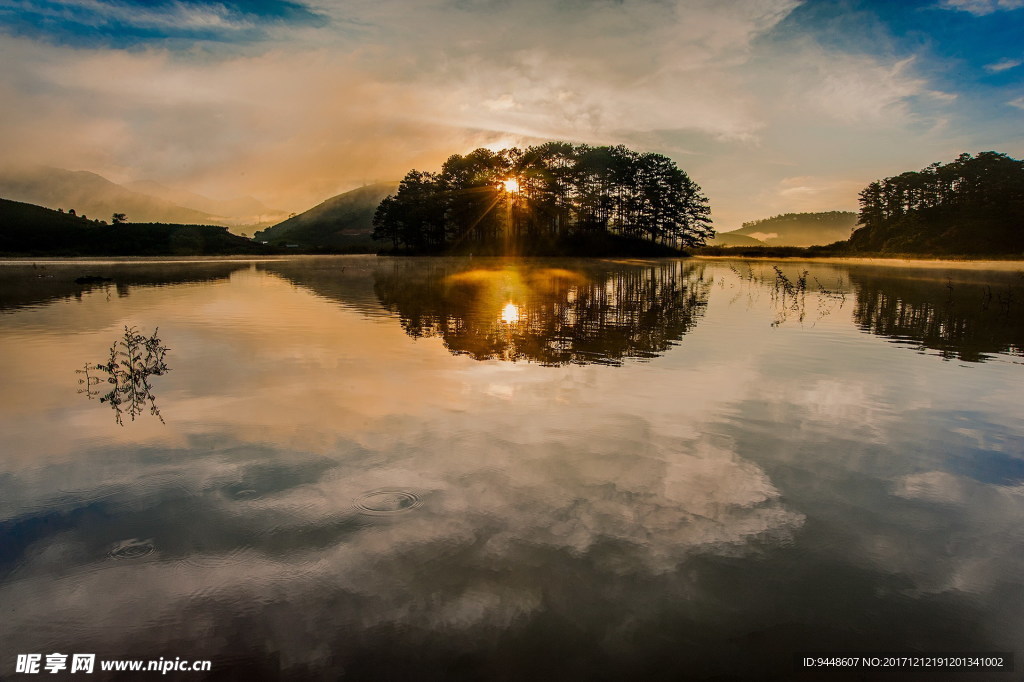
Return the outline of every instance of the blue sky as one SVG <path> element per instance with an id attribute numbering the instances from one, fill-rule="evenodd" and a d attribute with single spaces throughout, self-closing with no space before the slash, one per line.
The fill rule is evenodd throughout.
<path id="1" fill-rule="evenodd" d="M 954 93 L 980 97 L 991 96 L 1005 104 L 1007 94 L 1019 96 L 1024 79 L 1024 69 L 1019 68 L 1024 60 L 1024 2 L 985 0 L 938 2 L 934 0 L 902 0 L 898 2 L 846 2 L 824 1 L 809 2 L 795 9 L 777 29 L 778 36 L 809 31 L 824 44 L 841 51 L 915 58 L 919 61 L 918 69 L 940 88 Z"/>
<path id="2" fill-rule="evenodd" d="M 285 0 L 263 0 L 211 2 L 168 2 L 164 0 L 131 0 L 122 2 L 34 0 L 30 2 L 0 2 L 0 14 L 9 35 L 22 36 L 61 45 L 85 47 L 136 48 L 148 44 L 186 46 L 187 41 L 206 41 L 222 43 L 251 43 L 267 40 L 267 28 L 283 25 L 326 25 L 327 19 L 303 5 Z"/>
<path id="3" fill-rule="evenodd" d="M 788 211 L 855 209 L 857 191 L 871 180 L 955 157 L 960 152 L 993 149 L 1024 157 L 1024 0 L 913 0 L 900 3 L 845 0 L 581 0 L 553 3 L 548 0 L 362 0 L 175 2 L 152 0 L 0 0 L 1 101 L 0 138 L 9 160 L 96 171 L 116 181 L 150 179 L 219 197 L 247 194 L 298 212 L 331 195 L 368 181 L 398 178 L 411 168 L 433 169 L 452 153 L 553 139 L 629 146 L 668 154 L 707 190 L 719 229 L 734 229 L 744 221 Z"/>

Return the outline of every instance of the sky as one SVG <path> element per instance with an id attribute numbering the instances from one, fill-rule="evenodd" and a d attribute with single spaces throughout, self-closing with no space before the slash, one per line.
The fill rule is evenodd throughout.
<path id="1" fill-rule="evenodd" d="M 787 212 L 857 209 L 857 194 L 868 182 L 971 152 L 993 150 L 1024 157 L 1024 0 L 449 0 L 67 0 L 0 0 L 0 147 L 8 163 L 38 163 L 99 173 L 116 182 L 150 180 L 220 198 L 249 195 L 285 211 L 302 211 L 335 194 L 369 182 L 398 179 L 411 169 L 437 170 L 449 155 L 558 140 L 592 144 L 617 144 L 668 155 L 705 190 L 719 231 L 737 229 L 742 222 Z"/>

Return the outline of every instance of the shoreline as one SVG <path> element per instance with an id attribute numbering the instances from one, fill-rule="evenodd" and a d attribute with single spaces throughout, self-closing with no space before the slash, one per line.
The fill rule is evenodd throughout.
<path id="1" fill-rule="evenodd" d="M 694 254 L 685 256 L 650 256 L 646 257 L 626 256 L 480 256 L 450 255 L 442 256 L 447 258 L 486 259 L 541 259 L 554 258 L 606 260 L 617 262 L 635 262 L 679 258 L 714 261 L 763 261 L 821 263 L 943 269 L 981 269 L 997 271 L 1024 271 L 1024 258 L 1012 259 L 974 259 L 960 258 L 950 259 L 934 258 L 827 256 L 713 255 Z M 159 263 L 176 264 L 230 262 L 270 262 L 303 258 L 396 257 L 389 254 L 238 254 L 232 255 L 188 256 L 107 256 L 45 257 L 15 256 L 0 257 L 0 266 L 32 264 L 84 264 Z M 422 256 L 429 258 L 438 256 Z"/>
<path id="2" fill-rule="evenodd" d="M 1024 270 L 1024 259 L 993 260 L 989 259 L 959 259 L 888 257 L 819 256 L 753 256 L 733 255 L 727 256 L 694 254 L 691 258 L 706 260 L 745 260 L 824 263 L 902 267 L 938 268 L 949 269 L 981 269 L 1001 271 Z"/>
<path id="3" fill-rule="evenodd" d="M 177 264 L 246 261 L 244 262 L 269 262 L 294 258 L 301 256 L 316 257 L 323 257 L 316 254 L 254 254 L 250 255 L 242 254 L 233 254 L 229 255 L 189 256 L 85 256 L 53 257 L 11 256 L 0 257 L 0 266 L 19 264 L 37 264 L 41 265 L 54 264 L 109 264 L 132 263 L 173 263 Z M 368 255 L 366 254 L 330 254 L 335 255 Z"/>

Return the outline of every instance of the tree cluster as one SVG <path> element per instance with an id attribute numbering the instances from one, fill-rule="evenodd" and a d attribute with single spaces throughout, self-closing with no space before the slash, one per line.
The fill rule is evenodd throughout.
<path id="1" fill-rule="evenodd" d="M 600 147 L 553 142 L 525 149 L 511 148 L 496 153 L 482 148 L 464 156 L 452 155 L 438 173 L 411 170 L 403 179 L 396 194 L 384 198 L 373 217 L 374 239 L 390 241 L 394 247 L 425 253 L 459 248 L 471 250 L 474 245 L 554 243 L 568 239 L 610 234 L 677 246 L 699 245 L 713 235 L 708 202 L 697 185 L 671 160 L 659 154 L 634 152 L 622 146 Z"/>
<path id="2" fill-rule="evenodd" d="M 214 226 L 144 223 L 103 225 L 98 221 L 29 204 L 0 199 L 0 254 L 13 255 L 85 256 L 92 255 L 213 255 L 237 253 L 265 253 L 273 250 L 231 234 L 223 226 Z"/>
<path id="3" fill-rule="evenodd" d="M 776 215 L 768 218 L 758 219 L 741 223 L 745 232 L 754 229 L 768 229 L 789 224 L 805 224 L 825 226 L 839 226 L 846 227 L 853 224 L 856 215 L 848 211 L 826 211 L 828 212 L 798 213 L 788 213 Z"/>
<path id="4" fill-rule="evenodd" d="M 919 171 L 909 172 L 870 183 L 860 194 L 859 228 L 851 235 L 850 246 L 858 251 L 956 253 L 1024 253 L 1024 163 L 1001 153 L 987 151 L 975 155 L 963 154 L 948 164 L 934 163 Z"/>

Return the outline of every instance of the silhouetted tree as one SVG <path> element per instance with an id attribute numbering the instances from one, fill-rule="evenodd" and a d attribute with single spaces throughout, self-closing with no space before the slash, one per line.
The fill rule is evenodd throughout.
<path id="1" fill-rule="evenodd" d="M 116 225 L 117 224 L 121 224 L 126 222 L 127 218 L 126 213 L 113 213 L 111 217 L 111 223 Z"/>
<path id="2" fill-rule="evenodd" d="M 600 147 L 553 142 L 521 150 L 516 148 L 493 152 L 485 149 L 449 157 L 438 174 L 411 170 L 399 186 L 398 192 L 382 201 L 373 219 L 375 239 L 391 241 L 392 245 L 418 251 L 438 251 L 459 244 L 491 244 L 504 240 L 513 243 L 602 234 L 621 235 L 677 247 L 699 245 L 714 235 L 708 203 L 698 186 L 668 158 L 654 153 L 640 154 L 622 146 Z"/>
<path id="3" fill-rule="evenodd" d="M 1010 158 L 1005 154 L 989 151 L 972 156 L 965 153 L 949 164 L 934 163 L 917 172 L 907 172 L 869 184 L 860 194 L 859 227 L 850 238 L 851 248 L 859 251 L 957 253 L 1024 253 L 1024 162 Z"/>

